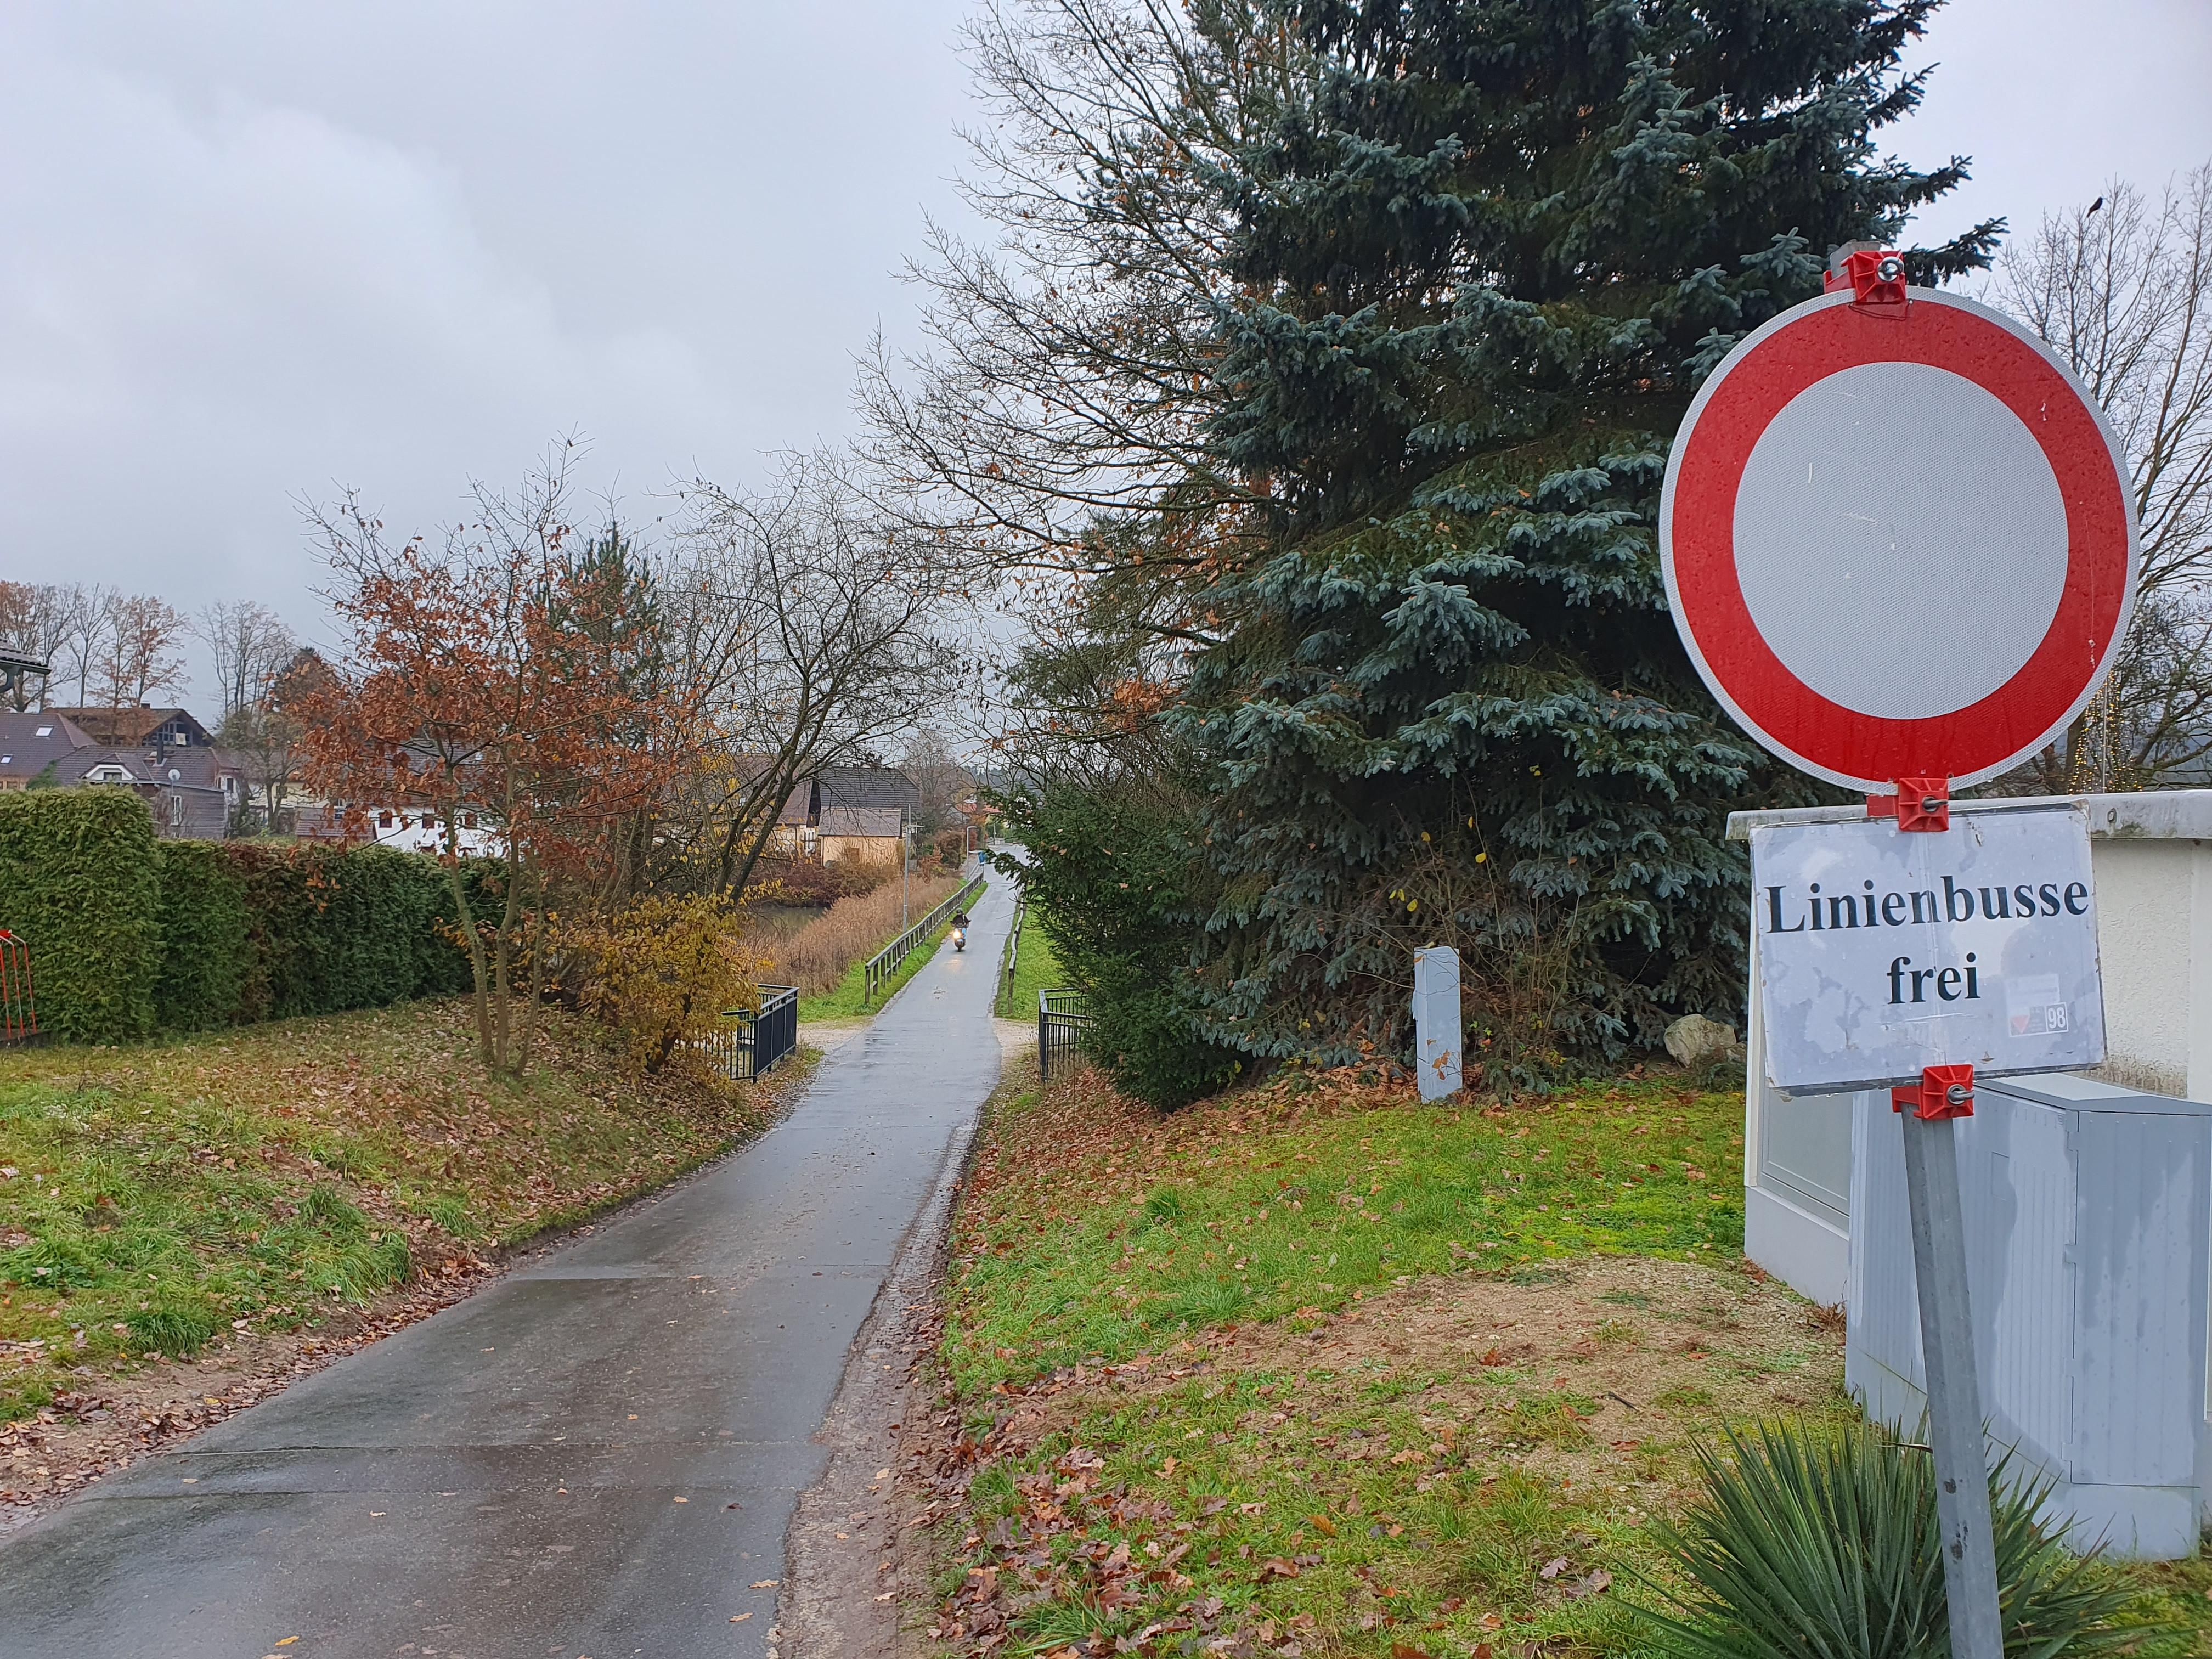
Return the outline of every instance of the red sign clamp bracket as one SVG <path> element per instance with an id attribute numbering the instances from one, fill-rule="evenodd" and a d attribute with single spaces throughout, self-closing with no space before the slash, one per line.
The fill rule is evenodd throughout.
<path id="1" fill-rule="evenodd" d="M 1835 292 L 1847 287 L 1852 291 L 1856 306 L 1902 317 L 1908 304 L 1905 264 L 1896 251 L 1859 246 L 1844 253 L 1839 270 L 1832 268 L 1824 274 L 1824 291 Z"/>
<path id="2" fill-rule="evenodd" d="M 1922 1121 L 1939 1121 L 1973 1115 L 1974 1075 L 1972 1065 L 1961 1063 L 1923 1067 L 1919 1084 L 1894 1086 L 1892 1090 L 1893 1111 L 1899 1114 L 1909 1109 Z"/>
<path id="3" fill-rule="evenodd" d="M 1941 777 L 1899 778 L 1895 793 L 1867 796 L 1867 811 L 1869 817 L 1894 817 L 1900 832 L 1940 832 L 1948 830 L 1950 818 L 1950 781 Z"/>

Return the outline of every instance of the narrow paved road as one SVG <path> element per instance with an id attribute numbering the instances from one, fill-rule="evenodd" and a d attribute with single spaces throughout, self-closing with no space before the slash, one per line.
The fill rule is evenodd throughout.
<path id="1" fill-rule="evenodd" d="M 9 1659 L 243 1659 L 438 1655 L 448 1659 L 678 1659 L 765 1652 L 782 1574 L 787 1522 L 825 1459 L 812 1437 L 836 1391 L 850 1346 L 955 1140 L 996 1080 L 1000 1056 L 988 1006 L 1012 902 L 999 884 L 979 904 L 967 954 L 944 949 L 865 1034 L 830 1055 L 787 1121 L 703 1178 L 210 1431 L 183 1450 L 109 1480 L 0 1547 L 0 1654 Z"/>

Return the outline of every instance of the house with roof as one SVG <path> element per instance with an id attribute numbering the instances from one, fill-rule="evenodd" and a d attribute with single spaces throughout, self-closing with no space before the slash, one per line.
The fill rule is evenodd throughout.
<path id="1" fill-rule="evenodd" d="M 908 816 L 902 808 L 893 805 L 854 806 L 834 805 L 823 808 L 817 832 L 821 860 L 824 866 L 844 861 L 866 864 L 896 865 L 902 860 Z"/>
<path id="2" fill-rule="evenodd" d="M 826 864 L 850 856 L 870 861 L 896 861 L 904 826 L 913 822 L 921 804 L 921 790 L 902 770 L 872 765 L 829 767 L 799 781 L 785 799 L 769 835 L 769 848 L 785 857 L 818 858 Z"/>
<path id="3" fill-rule="evenodd" d="M 817 829 L 812 818 L 812 787 L 810 781 L 801 781 L 788 793 L 769 832 L 768 848 L 780 857 L 810 860 L 817 854 Z"/>
<path id="4" fill-rule="evenodd" d="M 158 835 L 176 839 L 223 839 L 248 793 L 246 769 L 238 759 L 208 743 L 204 729 L 183 711 L 145 710 L 150 715 L 184 715 L 182 723 L 167 718 L 107 729 L 142 730 L 157 741 L 147 744 L 109 743 L 65 712 L 0 712 L 0 790 L 106 786 L 129 787 L 148 803 Z M 183 743 L 165 740 L 181 734 Z"/>
<path id="5" fill-rule="evenodd" d="M 922 806 L 921 791 L 915 781 L 899 769 L 874 765 L 854 765 L 825 768 L 811 780 L 813 819 L 819 826 L 822 812 L 830 808 L 890 808 L 902 811 L 911 822 Z"/>
<path id="6" fill-rule="evenodd" d="M 419 805 L 375 808 L 364 814 L 373 844 L 403 851 L 442 855 L 450 844 L 455 855 L 463 859 L 503 856 L 506 842 L 484 816 L 474 811 L 463 811 L 450 829 L 438 810 Z"/>
<path id="7" fill-rule="evenodd" d="M 89 735 L 64 715 L 49 713 L 0 711 L 0 791 L 23 790 L 35 781 L 60 787 L 62 763 L 78 752 L 99 747 Z"/>
<path id="8" fill-rule="evenodd" d="M 181 708 L 156 708 L 143 705 L 58 708 L 50 711 L 68 720 L 99 744 L 114 747 L 163 750 L 190 747 L 213 749 L 216 740 L 195 717 Z"/>

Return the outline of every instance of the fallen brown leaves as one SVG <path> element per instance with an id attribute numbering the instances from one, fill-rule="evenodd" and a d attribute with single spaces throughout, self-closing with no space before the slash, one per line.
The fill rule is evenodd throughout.
<path id="1" fill-rule="evenodd" d="M 2 1083 L 42 1083 L 95 1099 L 81 1138 L 109 1152 L 138 1147 L 261 1186 L 276 1215 L 293 1215 L 312 1188 L 335 1188 L 378 1229 L 404 1234 L 415 1268 L 409 1280 L 358 1308 L 333 1297 L 307 1297 L 280 1277 L 193 1358 L 178 1363 L 150 1353 L 114 1366 L 45 1338 L 0 1343 L 0 1376 L 44 1382 L 52 1397 L 30 1417 L 0 1426 L 0 1529 L 466 1296 L 518 1260 L 524 1243 L 658 1188 L 773 1121 L 811 1072 L 800 1060 L 748 1087 L 678 1076 L 640 1082 L 624 1074 L 587 1020 L 547 1009 L 538 1073 L 522 1086 L 493 1085 L 471 1058 L 467 1004 L 454 1000 L 284 1024 L 143 1048 L 34 1051 L 9 1057 Z M 209 1273 L 250 1261 L 262 1235 L 217 1186 L 204 1200 L 226 1223 L 200 1246 Z M 33 1316 L 64 1331 L 78 1307 L 94 1292 L 58 1293 L 33 1313 L 21 1285 L 0 1301 L 0 1330 Z M 428 1195 L 450 1198 L 495 1243 L 470 1244 L 421 1213 Z M 101 1229 L 132 1219 L 120 1210 Z"/>
<path id="2" fill-rule="evenodd" d="M 1135 1401 L 1158 1401 L 1154 1432 L 1172 1433 L 1174 1399 L 1195 1388 L 1228 1394 L 1244 1378 L 1268 1379 L 1267 1409 L 1246 1413 L 1234 1453 L 1257 1488 L 1291 1458 L 1304 1460 L 1298 1489 L 1346 1496 L 1386 1469 L 1410 1497 L 1449 1477 L 1521 1475 L 1616 1514 L 1666 1510 L 1680 1499 L 1692 1471 L 1681 1448 L 1717 1419 L 1711 1392 L 1730 1394 L 1726 1415 L 1755 1414 L 1833 1397 L 1841 1344 L 1800 1303 L 1761 1279 L 1687 1262 L 1612 1258 L 1560 1267 L 1534 1284 L 1462 1274 L 1430 1276 L 1384 1292 L 1311 1334 L 1269 1324 L 1221 1328 L 1118 1365 L 1080 1364 L 991 1389 L 988 1425 L 977 1425 L 944 1385 L 927 1419 L 908 1426 L 901 1484 L 921 1504 L 904 1522 L 910 1532 L 960 1522 L 939 1564 L 963 1572 L 959 1589 L 936 1604 L 927 1632 L 959 1654 L 993 1659 L 1018 1649 L 1095 1659 L 1108 1654 L 1318 1655 L 1353 1650 L 1443 1656 L 1421 1632 L 1478 1617 L 1455 1596 L 1414 1619 L 1414 1640 L 1390 1637 L 1412 1614 L 1406 1586 L 1363 1565 L 1352 1569 L 1363 1597 L 1332 1621 L 1225 1605 L 1224 1573 L 1261 1588 L 1304 1579 L 1338 1539 L 1343 1513 L 1293 1511 L 1315 1547 L 1209 1566 L 1190 1554 L 1230 1500 L 1196 1498 L 1178 1486 L 1176 1457 L 1154 1458 L 1133 1478 L 1108 1478 L 1114 1443 L 1092 1438 L 1105 1420 L 1130 1420 Z M 1364 1380 L 1383 1374 L 1437 1377 L 1419 1397 L 1420 1431 L 1413 1441 L 1375 1430 Z M 1610 1591 L 1614 1572 L 1584 1554 L 1544 1558 L 1532 1576 L 1554 1605 L 1582 1602 Z M 1109 1628 L 1152 1609 L 1145 1624 L 1041 1650 L 1022 1632 L 1024 1614 L 1045 1604 L 1085 1610 Z M 1013 1512 L 978 1522 L 969 1495 L 979 1474 L 1015 1470 Z M 1553 1651 L 1551 1644 L 1510 1638 L 1510 1620 L 1483 1613 L 1474 1627 L 1499 1639 L 1448 1650 L 1496 1658 Z M 1434 1545 L 1405 1539 L 1404 1570 L 1416 1574 Z M 1370 1510 L 1358 1521 L 1395 1539 L 1403 1529 Z M 1073 1443 L 1041 1468 L 1036 1455 L 1059 1438 Z M 1686 1325 L 1715 1334 L 1693 1343 L 1669 1336 Z"/>

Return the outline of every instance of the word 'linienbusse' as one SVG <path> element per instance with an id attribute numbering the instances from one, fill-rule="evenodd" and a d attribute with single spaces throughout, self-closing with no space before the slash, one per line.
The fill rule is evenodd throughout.
<path id="1" fill-rule="evenodd" d="M 1947 874 L 1940 894 L 1931 889 L 1877 894 L 1873 879 L 1863 881 L 1863 893 L 1823 893 L 1820 883 L 1811 883 L 1802 896 L 1775 884 L 1765 889 L 1769 933 L 1786 933 L 2007 921 L 2086 914 L 2090 890 L 2081 882 L 1962 886 Z M 1916 969 L 1909 955 L 1893 958 L 1888 970 L 1889 1004 L 1925 1003 L 1930 989 L 1940 1001 L 1978 1000 L 1981 990 L 1977 953 L 1967 951 L 1963 966 Z"/>

